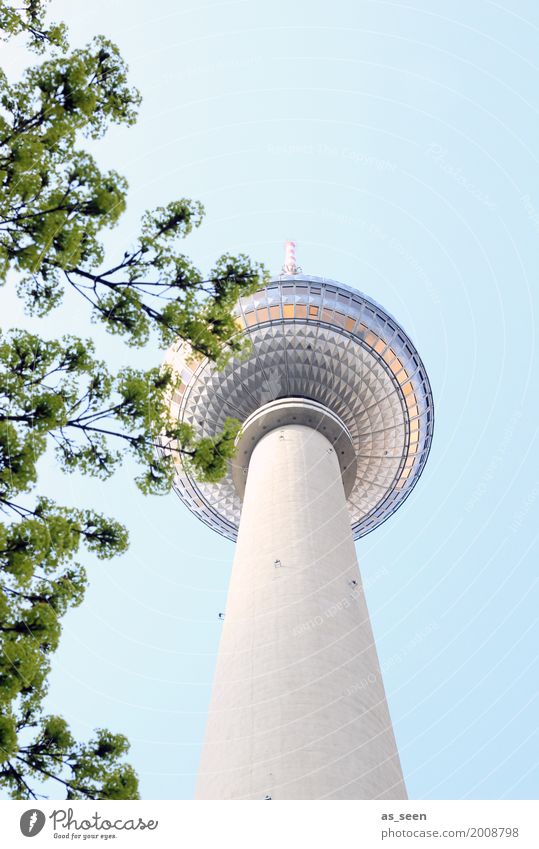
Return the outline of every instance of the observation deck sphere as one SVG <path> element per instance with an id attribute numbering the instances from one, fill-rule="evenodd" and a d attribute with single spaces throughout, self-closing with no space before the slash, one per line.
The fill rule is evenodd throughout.
<path id="1" fill-rule="evenodd" d="M 239 331 L 248 337 L 252 347 L 246 355 L 233 358 L 222 370 L 208 359 L 194 359 L 184 342 L 170 346 L 166 360 L 181 376 L 182 384 L 171 400 L 171 413 L 194 427 L 197 436 L 215 436 L 228 416 L 244 422 L 260 407 L 278 399 L 301 398 L 321 404 L 341 420 L 350 435 L 357 463 L 354 482 L 346 496 L 353 538 L 361 538 L 387 519 L 407 498 L 423 470 L 432 440 L 434 416 L 431 390 L 426 371 L 414 345 L 393 317 L 374 301 L 357 290 L 325 278 L 296 273 L 280 276 L 253 294 L 240 299 L 235 310 Z M 234 483 L 231 464 L 226 476 L 216 484 L 196 481 L 178 455 L 175 488 L 179 496 L 194 514 L 224 537 L 236 540 L 241 511 L 241 498 Z"/>

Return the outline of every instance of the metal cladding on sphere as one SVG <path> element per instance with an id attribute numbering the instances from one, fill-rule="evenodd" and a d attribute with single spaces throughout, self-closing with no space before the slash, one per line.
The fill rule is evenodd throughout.
<path id="1" fill-rule="evenodd" d="M 363 536 L 387 519 L 403 503 L 420 476 L 430 449 L 434 420 L 431 390 L 424 366 L 413 344 L 393 317 L 359 291 L 328 279 L 294 273 L 281 276 L 253 295 L 241 299 L 236 308 L 238 326 L 252 344 L 247 355 L 233 359 L 220 371 L 208 360 L 194 361 L 185 345 L 171 346 L 166 359 L 182 377 L 182 385 L 172 400 L 172 412 L 194 428 L 198 436 L 212 436 L 219 433 L 227 416 L 243 422 L 263 405 L 275 400 L 293 397 L 318 402 L 338 417 L 350 435 L 356 458 L 355 479 L 346 499 L 354 539 Z M 205 523 L 229 539 L 237 538 L 242 501 L 234 483 L 232 464 L 227 476 L 217 485 L 195 481 L 179 459 L 175 487 L 182 500 Z"/>

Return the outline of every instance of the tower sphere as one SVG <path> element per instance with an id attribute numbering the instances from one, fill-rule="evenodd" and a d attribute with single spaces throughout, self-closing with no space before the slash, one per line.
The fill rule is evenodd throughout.
<path id="1" fill-rule="evenodd" d="M 340 460 L 353 538 L 359 539 L 387 519 L 406 499 L 422 472 L 431 446 L 434 418 L 432 395 L 426 371 L 412 342 L 392 316 L 360 291 L 329 279 L 289 272 L 238 302 L 235 312 L 239 329 L 252 342 L 248 354 L 234 358 L 220 370 L 208 359 L 195 359 L 183 342 L 170 347 L 166 359 L 183 381 L 171 400 L 172 414 L 193 427 L 199 438 L 219 433 L 227 416 L 239 419 L 244 426 L 236 456 L 224 478 L 219 483 L 202 483 L 193 478 L 179 456 L 174 487 L 182 500 L 204 523 L 229 539 L 236 539 L 242 506 L 242 474 L 246 474 L 249 452 L 246 427 L 255 441 L 256 414 L 263 406 L 268 408 L 260 428 L 274 428 L 293 421 L 326 431 Z"/>

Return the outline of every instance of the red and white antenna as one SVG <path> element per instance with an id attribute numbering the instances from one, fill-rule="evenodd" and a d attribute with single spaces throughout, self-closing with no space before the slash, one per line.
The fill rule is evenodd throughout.
<path id="1" fill-rule="evenodd" d="M 282 268 L 282 273 L 286 275 L 294 275 L 300 273 L 301 269 L 296 265 L 296 242 L 289 240 L 285 244 L 285 262 Z"/>

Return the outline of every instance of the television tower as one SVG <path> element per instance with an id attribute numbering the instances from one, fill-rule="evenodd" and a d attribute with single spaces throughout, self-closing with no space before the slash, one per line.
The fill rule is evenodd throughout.
<path id="1" fill-rule="evenodd" d="M 237 543 L 230 583 L 196 795 L 200 799 L 407 799 L 406 792 L 353 543 L 394 514 L 410 493 L 426 463 L 433 432 L 433 402 L 426 371 L 411 341 L 393 318 L 376 303 L 357 290 L 328 279 L 303 274 L 296 264 L 294 242 L 288 242 L 282 274 L 256 293 L 240 299 L 236 309 L 237 324 L 252 343 L 248 355 L 232 359 L 221 371 L 209 360 L 193 360 L 183 342 L 170 348 L 166 359 L 182 377 L 182 386 L 170 401 L 173 414 L 193 426 L 201 437 L 217 434 L 229 415 L 242 421 L 237 453 L 224 480 L 214 484 L 198 482 L 179 459 L 175 487 L 182 501 L 208 526 Z"/>

